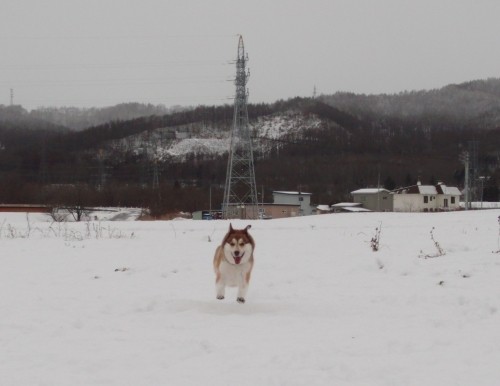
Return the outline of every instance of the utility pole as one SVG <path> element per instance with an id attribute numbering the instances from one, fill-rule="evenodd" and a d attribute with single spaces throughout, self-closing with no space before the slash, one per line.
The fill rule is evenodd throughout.
<path id="1" fill-rule="evenodd" d="M 480 196 L 481 202 L 481 209 L 483 209 L 483 204 L 484 188 L 484 180 L 487 178 L 484 176 L 479 176 L 479 179 L 481 183 L 481 198 Z"/>
<path id="2" fill-rule="evenodd" d="M 101 192 L 104 188 L 106 181 L 106 175 L 104 163 L 104 151 L 103 149 L 99 149 L 98 154 L 98 181 L 97 190 Z"/>
<path id="3" fill-rule="evenodd" d="M 46 140 L 45 135 L 42 139 L 40 156 L 39 173 L 39 181 L 42 185 L 47 183 L 47 167 L 46 146 Z"/>
<path id="4" fill-rule="evenodd" d="M 464 163 L 465 169 L 465 188 L 464 186 L 465 194 L 465 210 L 468 210 L 470 205 L 469 198 L 469 152 L 465 150 L 460 157 L 461 161 Z"/>
<path id="5" fill-rule="evenodd" d="M 377 167 L 377 211 L 380 212 L 380 196 L 381 192 L 380 185 L 380 163 Z"/>
<path id="6" fill-rule="evenodd" d="M 246 86 L 249 75 L 246 66 L 249 57 L 245 53 L 242 35 L 239 36 L 238 53 L 236 63 L 236 77 L 235 81 L 236 89 L 236 93 L 234 101 L 234 112 L 229 154 L 227 167 L 226 178 L 222 211 L 224 219 L 238 218 L 257 219 L 259 212 L 255 176 L 252 143 L 248 117 L 247 104 L 248 92 Z"/>
<path id="7" fill-rule="evenodd" d="M 479 168 L 478 155 L 479 141 L 473 140 L 468 142 L 469 166 L 469 198 L 470 202 L 479 202 L 478 181 L 478 172 Z"/>
<path id="8" fill-rule="evenodd" d="M 158 189 L 159 189 L 159 170 L 158 163 L 157 159 L 154 159 L 153 162 L 153 177 L 152 186 L 153 190 Z"/>

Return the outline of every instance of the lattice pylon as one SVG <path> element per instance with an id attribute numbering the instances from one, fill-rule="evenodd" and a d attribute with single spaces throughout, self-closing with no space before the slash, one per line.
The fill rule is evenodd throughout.
<path id="1" fill-rule="evenodd" d="M 235 81 L 236 89 L 236 93 L 234 101 L 234 112 L 229 154 L 227 167 L 223 206 L 223 217 L 226 219 L 234 218 L 251 219 L 257 219 L 259 214 L 252 146 L 248 116 L 247 103 L 248 94 L 246 86 L 248 80 L 249 74 L 246 68 L 248 57 L 245 53 L 242 35 L 239 36 L 238 53 L 236 64 L 236 77 Z"/>

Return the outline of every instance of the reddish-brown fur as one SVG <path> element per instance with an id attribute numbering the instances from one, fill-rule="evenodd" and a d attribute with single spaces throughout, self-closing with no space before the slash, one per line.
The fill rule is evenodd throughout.
<path id="1" fill-rule="evenodd" d="M 252 236 L 248 232 L 249 226 L 243 229 L 233 229 L 231 224 L 230 228 L 223 239 L 221 245 L 218 246 L 214 257 L 214 268 L 216 272 L 216 282 L 220 281 L 220 272 L 218 272 L 218 269 L 222 260 L 224 259 L 223 247 L 226 242 L 233 238 L 240 239 L 240 238 L 252 245 L 252 249 L 255 249 L 255 242 Z M 246 282 L 249 283 L 251 271 L 246 274 Z M 251 263 L 253 267 L 253 254 L 251 259 Z"/>
<path id="2" fill-rule="evenodd" d="M 253 268 L 254 260 L 253 252 L 255 248 L 255 242 L 252 236 L 248 232 L 250 225 L 242 229 L 233 229 L 231 224 L 229 230 L 216 250 L 213 263 L 216 276 L 217 299 L 224 299 L 224 288 L 227 286 L 239 286 L 237 301 L 241 303 L 245 302 L 245 294 L 247 290 Z"/>

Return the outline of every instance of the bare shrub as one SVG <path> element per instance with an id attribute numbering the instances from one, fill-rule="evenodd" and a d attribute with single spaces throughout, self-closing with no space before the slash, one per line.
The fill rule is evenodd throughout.
<path id="1" fill-rule="evenodd" d="M 104 227 L 101 222 L 93 222 L 87 221 L 84 230 L 74 229 L 74 226 L 69 226 L 66 221 L 54 221 L 47 227 L 33 227 L 28 214 L 26 218 L 27 223 L 26 228 L 18 228 L 9 223 L 4 220 L 0 225 L 0 239 L 3 237 L 11 239 L 29 238 L 37 232 L 44 238 L 60 238 L 66 241 L 82 241 L 88 239 L 109 239 L 134 238 L 134 231 L 129 235 L 116 228 L 110 226 Z"/>
<path id="2" fill-rule="evenodd" d="M 436 253 L 432 254 L 423 254 L 422 250 L 419 256 L 419 257 L 427 259 L 428 258 L 434 258 L 442 256 L 444 256 L 446 253 L 434 236 L 434 232 L 435 228 L 433 226 L 430 232 L 431 239 L 433 242 L 437 251 Z"/>
<path id="3" fill-rule="evenodd" d="M 497 240 L 497 248 L 499 248 L 495 251 L 492 252 L 495 253 L 500 253 L 500 216 L 498 216 L 498 222 L 499 226 Z"/>
<path id="4" fill-rule="evenodd" d="M 382 223 L 380 223 L 380 226 L 376 228 L 375 229 L 375 233 L 373 237 L 371 238 L 370 243 L 370 244 L 372 251 L 376 252 L 377 251 L 380 249 L 380 237 L 381 233 Z"/>

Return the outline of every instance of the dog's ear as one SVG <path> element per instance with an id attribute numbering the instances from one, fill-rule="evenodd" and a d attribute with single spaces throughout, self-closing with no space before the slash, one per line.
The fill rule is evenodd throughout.
<path id="1" fill-rule="evenodd" d="M 249 231 L 247 230 L 251 228 L 251 225 L 247 225 L 244 230 L 245 232 Z"/>
<path id="2" fill-rule="evenodd" d="M 233 230 L 232 223 L 230 223 L 229 227 L 229 231 L 232 232 Z"/>

